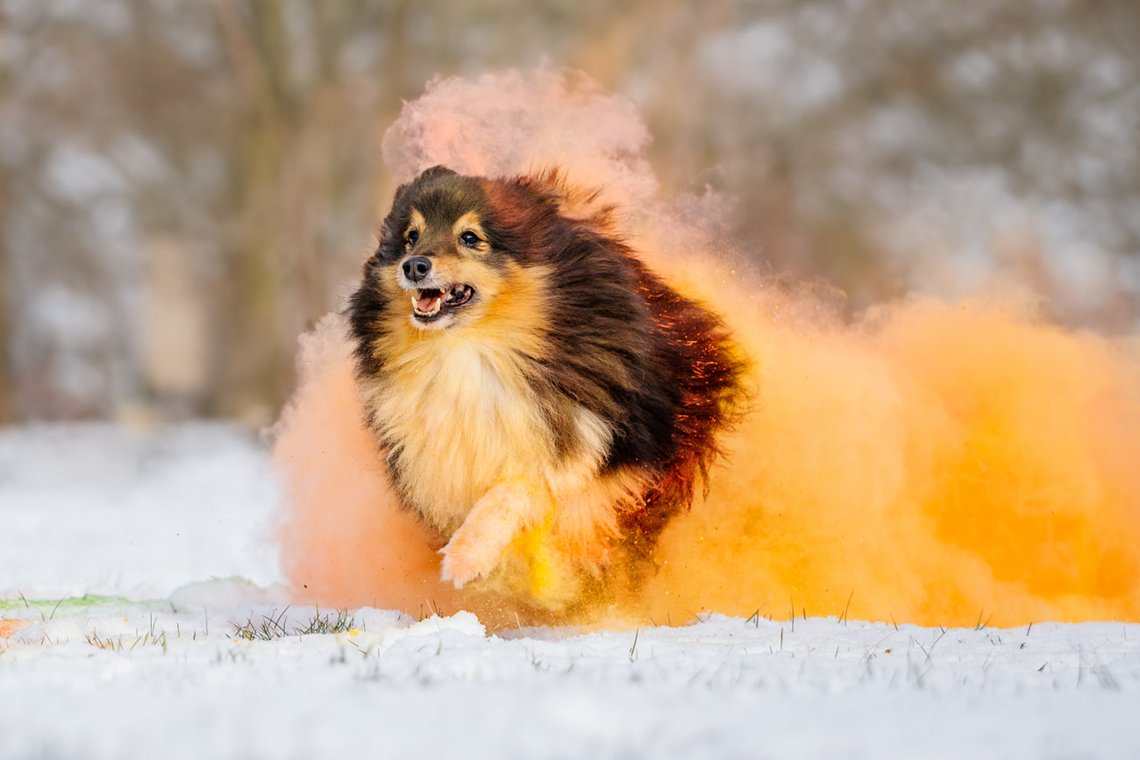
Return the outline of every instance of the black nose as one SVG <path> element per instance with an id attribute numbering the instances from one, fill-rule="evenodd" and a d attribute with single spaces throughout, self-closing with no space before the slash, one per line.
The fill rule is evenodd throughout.
<path id="1" fill-rule="evenodd" d="M 412 282 L 417 282 L 423 279 L 429 274 L 432 264 L 428 258 L 422 256 L 418 256 L 407 259 L 402 266 L 405 277 Z"/>

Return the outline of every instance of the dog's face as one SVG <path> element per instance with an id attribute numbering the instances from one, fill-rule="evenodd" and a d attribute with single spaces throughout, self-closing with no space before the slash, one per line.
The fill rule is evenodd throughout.
<path id="1" fill-rule="evenodd" d="M 429 170 L 399 190 L 381 234 L 381 242 L 369 274 L 387 295 L 388 310 L 403 313 L 415 331 L 443 331 L 474 322 L 493 308 L 518 275 L 519 258 L 504 246 L 503 222 L 484 182 L 439 167 Z"/>

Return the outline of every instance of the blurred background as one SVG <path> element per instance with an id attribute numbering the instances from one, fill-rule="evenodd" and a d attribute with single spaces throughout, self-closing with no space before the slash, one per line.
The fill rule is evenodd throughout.
<path id="1" fill-rule="evenodd" d="M 1113 334 L 1133 333 L 1140 314 L 1140 4 L 1133 0 L 1001 0 L 951 4 L 934 0 L 681 1 L 677 0 L 383 1 L 351 0 L 0 0 L 0 422 L 93 419 L 141 424 L 214 416 L 256 426 L 271 422 L 292 387 L 296 337 L 349 292 L 394 188 L 380 161 L 380 140 L 406 100 L 417 98 L 430 78 L 549 63 L 579 69 L 638 104 L 654 137 L 650 157 L 668 193 L 716 190 L 736 200 L 727 225 L 738 244 L 774 275 L 823 280 L 843 290 L 851 312 L 913 291 L 953 297 L 1012 280 L 1037 292 L 1050 319 Z"/>

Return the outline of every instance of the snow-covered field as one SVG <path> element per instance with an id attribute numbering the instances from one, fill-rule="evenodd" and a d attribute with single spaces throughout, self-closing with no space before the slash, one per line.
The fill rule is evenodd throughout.
<path id="1" fill-rule="evenodd" d="M 383 610 L 328 611 L 287 606 L 271 540 L 277 493 L 263 448 L 231 429 L 192 425 L 143 435 L 101 426 L 0 431 L 0 682 L 0 758 L 613 757 L 976 757 L 1027 758 L 1140 757 L 1140 626 L 1109 622 L 1075 625 L 1041 624 L 1015 629 L 936 629 L 824 619 L 779 621 L 710 617 L 688 627 L 588 633 L 562 629 L 531 629 L 489 635 L 470 613 L 420 620 Z M 316 623 L 335 628 L 335 633 L 295 633 Z"/>

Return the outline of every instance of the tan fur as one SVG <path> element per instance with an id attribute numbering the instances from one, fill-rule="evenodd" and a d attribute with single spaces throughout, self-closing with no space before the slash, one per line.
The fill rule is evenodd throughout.
<path id="1" fill-rule="evenodd" d="M 617 512 L 631 504 L 644 478 L 632 468 L 602 478 L 597 475 L 612 434 L 606 423 L 580 406 L 569 410 L 577 443 L 570 457 L 556 454 L 552 431 L 531 397 L 518 350 L 541 356 L 542 301 L 546 288 L 542 269 L 513 267 L 501 279 L 488 268 L 457 257 L 445 257 L 437 264 L 443 277 L 472 284 L 487 297 L 464 316 L 464 321 L 444 331 L 424 331 L 402 315 L 389 317 L 399 322 L 386 332 L 390 339 L 375 346 L 392 367 L 387 380 L 364 387 L 369 409 L 391 437 L 405 441 L 405 451 L 395 453 L 409 499 L 428 522 L 445 537 L 455 536 L 457 546 L 483 555 L 451 580 L 466 582 L 472 569 L 484 574 L 493 569 L 499 554 L 517 531 L 545 519 L 553 508 L 553 527 L 559 541 L 600 561 L 604 558 L 604 540 L 617 534 Z M 403 464 L 432 461 L 431 470 Z M 503 492 L 503 484 L 522 484 L 517 488 Z M 524 492 L 529 503 L 516 503 Z M 479 507 L 489 497 L 494 506 Z"/>
<path id="2" fill-rule="evenodd" d="M 404 238 L 406 239 L 409 232 L 413 231 L 422 232 L 426 227 L 426 221 L 422 213 L 417 209 L 413 209 L 411 213 L 410 220 L 408 225 L 404 232 Z"/>
<path id="3" fill-rule="evenodd" d="M 461 234 L 466 231 L 474 232 L 480 239 L 478 245 L 468 250 L 473 250 L 480 253 L 484 253 L 489 250 L 489 246 L 486 241 L 486 234 L 483 228 L 478 214 L 474 212 L 470 212 L 460 217 L 452 226 L 452 234 L 454 238 L 458 239 Z"/>

